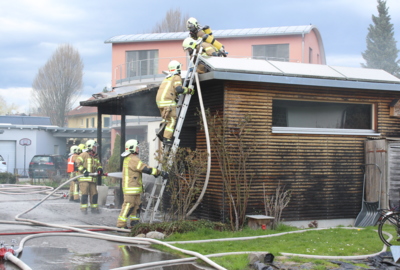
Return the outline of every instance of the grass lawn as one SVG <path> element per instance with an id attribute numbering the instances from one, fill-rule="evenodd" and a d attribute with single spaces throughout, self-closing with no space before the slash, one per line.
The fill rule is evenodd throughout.
<path id="1" fill-rule="evenodd" d="M 253 230 L 246 228 L 238 232 L 222 231 L 222 232 L 206 228 L 199 228 L 194 231 L 183 233 L 174 233 L 164 240 L 167 242 L 171 242 L 209 239 L 232 238 L 255 236 L 270 236 L 268 237 L 245 240 L 229 241 L 219 241 L 199 243 L 171 243 L 176 247 L 197 252 L 205 255 L 218 253 L 231 252 L 258 251 L 272 253 L 276 258 L 284 253 L 331 256 L 352 256 L 373 254 L 382 251 L 383 245 L 376 231 L 377 226 L 360 229 L 353 228 L 349 229 L 340 227 L 325 229 L 305 229 L 300 233 L 292 233 L 301 229 L 287 226 L 281 225 L 275 230 Z M 225 268 L 231 270 L 236 270 L 250 269 L 247 257 L 249 255 L 228 255 L 230 256 L 214 257 L 211 259 Z M 297 263 L 311 262 L 315 265 L 313 269 L 329 269 L 331 263 L 327 260 L 315 259 L 308 259 L 291 257 L 286 259 Z M 388 227 L 388 232 L 394 234 L 395 232 Z M 158 248 L 167 250 L 164 246 Z M 341 259 L 343 262 L 347 259 Z"/>

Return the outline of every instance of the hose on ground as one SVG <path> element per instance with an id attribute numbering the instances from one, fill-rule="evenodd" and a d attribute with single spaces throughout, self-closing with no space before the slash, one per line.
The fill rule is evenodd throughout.
<path id="1" fill-rule="evenodd" d="M 111 236 L 99 233 L 85 230 L 74 227 L 66 226 L 55 224 L 46 223 L 33 220 L 25 219 L 21 218 L 21 216 L 29 212 L 37 207 L 53 194 L 55 192 L 63 186 L 72 181 L 83 176 L 79 175 L 72 178 L 65 182 L 54 190 L 31 208 L 15 216 L 15 220 L 25 222 L 29 222 L 33 224 L 41 225 L 51 227 L 61 228 L 65 229 L 72 230 L 83 233 L 86 235 L 90 235 L 98 237 L 105 240 L 121 242 L 135 244 L 148 244 L 150 243 L 162 245 L 181 252 L 185 254 L 194 256 L 202 260 L 217 269 L 224 270 L 224 268 L 214 262 L 203 255 L 199 253 L 175 247 L 167 243 L 153 239 L 145 238 L 129 237 L 115 236 Z M 43 234 L 39 234 L 37 235 L 33 235 L 29 237 L 23 239 L 20 243 L 20 247 L 15 251 L 18 252 L 22 251 L 23 245 L 26 240 L 31 238 L 35 236 L 43 236 Z M 97 173 L 90 173 L 91 176 L 97 176 Z M 53 232 L 49 235 L 55 235 Z M 67 235 L 71 235 L 70 233 Z"/>

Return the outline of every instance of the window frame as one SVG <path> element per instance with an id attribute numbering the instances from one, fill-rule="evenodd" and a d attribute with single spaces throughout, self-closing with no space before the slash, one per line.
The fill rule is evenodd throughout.
<path id="1" fill-rule="evenodd" d="M 367 136 L 380 136 L 381 134 L 376 131 L 377 125 L 377 104 L 375 103 L 360 102 L 330 101 L 300 100 L 296 99 L 274 98 L 272 101 L 272 107 L 275 100 L 289 101 L 304 102 L 319 102 L 324 103 L 353 104 L 357 105 L 358 104 L 362 105 L 363 104 L 371 106 L 371 124 L 370 122 L 371 129 L 356 129 L 334 128 L 325 128 L 303 127 L 292 127 L 272 126 L 271 122 L 271 133 L 276 134 L 309 134 L 332 135 L 344 135 Z M 272 108 L 272 123 L 274 118 L 274 113 Z"/>
<path id="2" fill-rule="evenodd" d="M 252 47 L 252 59 L 262 59 L 275 61 L 290 62 L 290 43 L 279 43 L 275 44 L 253 44 Z M 287 47 L 287 58 L 285 57 L 281 57 L 277 55 L 272 56 L 268 56 L 266 55 L 266 51 L 268 46 L 283 46 Z M 263 56 L 255 56 L 255 49 L 256 47 L 260 47 L 263 46 L 265 55 Z"/>
<path id="3" fill-rule="evenodd" d="M 126 78 L 133 77 L 153 76 L 158 74 L 158 69 L 159 49 L 148 49 L 146 50 L 129 50 L 125 51 L 126 74 Z M 142 61 L 146 61 L 146 71 L 142 73 Z M 147 53 L 147 58 L 143 59 L 139 59 L 141 53 Z M 150 58 L 152 53 L 154 53 L 154 58 Z"/>

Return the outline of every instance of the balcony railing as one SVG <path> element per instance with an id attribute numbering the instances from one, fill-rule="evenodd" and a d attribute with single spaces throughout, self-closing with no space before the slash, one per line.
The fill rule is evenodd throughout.
<path id="1" fill-rule="evenodd" d="M 183 57 L 182 56 L 178 57 L 158 58 L 146 59 L 129 62 L 116 66 L 114 70 L 113 77 L 113 82 L 115 85 L 134 84 L 149 84 L 153 82 L 160 81 L 164 78 L 165 74 L 163 74 L 163 71 L 167 71 L 169 62 L 173 60 L 176 60 L 183 64 L 182 70 L 186 70 L 187 66 L 189 62 L 189 57 Z M 247 56 L 233 56 L 229 55 L 230 58 L 244 58 L 261 59 L 274 61 L 295 62 L 301 62 L 297 59 L 293 59 L 270 57 L 266 58 Z"/>

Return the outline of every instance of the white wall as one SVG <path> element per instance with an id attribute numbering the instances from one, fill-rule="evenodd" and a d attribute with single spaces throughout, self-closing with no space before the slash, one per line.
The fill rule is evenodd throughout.
<path id="1" fill-rule="evenodd" d="M 154 139 L 156 136 L 156 132 L 158 131 L 160 122 L 158 121 L 154 121 L 156 122 L 149 122 L 147 128 L 148 128 L 147 133 L 147 140 L 149 144 L 149 163 L 148 165 L 152 167 L 157 167 L 158 163 L 155 159 L 155 155 L 160 147 L 162 147 L 162 142 L 160 142 L 158 138 L 155 141 Z"/>
<path id="2" fill-rule="evenodd" d="M 63 155 L 66 151 L 66 138 L 60 138 L 54 137 L 51 132 L 47 132 L 43 130 L 39 130 L 31 128 L 23 128 L 21 129 L 4 129 L 4 133 L 0 135 L 0 141 L 5 142 L 15 142 L 15 147 L 14 152 L 10 156 L 15 153 L 15 161 L 13 166 L 10 161 L 10 164 L 8 171 L 12 173 L 14 172 L 14 168 L 24 169 L 24 164 L 27 171 L 30 161 L 34 155 L 39 154 L 59 154 Z M 31 145 L 27 146 L 23 146 L 19 144 L 19 141 L 24 138 L 27 138 L 31 140 Z M 58 146 L 59 153 L 54 153 L 55 146 Z M 7 158 L 3 156 L 3 158 Z"/>

